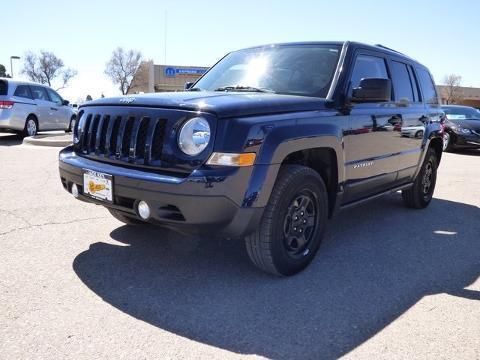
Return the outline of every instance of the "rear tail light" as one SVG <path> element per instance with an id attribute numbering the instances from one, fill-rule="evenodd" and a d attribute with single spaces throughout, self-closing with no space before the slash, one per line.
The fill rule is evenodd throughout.
<path id="1" fill-rule="evenodd" d="M 13 101 L 0 101 L 0 109 L 11 109 L 13 107 L 14 103 Z"/>

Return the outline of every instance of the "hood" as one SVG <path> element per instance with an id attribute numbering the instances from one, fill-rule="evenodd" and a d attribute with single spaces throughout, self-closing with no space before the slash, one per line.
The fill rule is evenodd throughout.
<path id="1" fill-rule="evenodd" d="M 460 127 L 474 130 L 478 132 L 480 131 L 480 119 L 476 120 L 471 120 L 463 119 L 461 120 L 447 120 L 453 125 L 460 126 Z"/>
<path id="2" fill-rule="evenodd" d="M 93 106 L 126 106 L 155 107 L 175 109 L 181 109 L 191 111 L 199 111 L 212 113 L 219 117 L 236 117 L 256 115 L 262 115 L 278 113 L 319 110 L 325 109 L 326 99 L 309 97 L 263 93 L 225 92 L 208 92 L 204 91 L 198 92 L 187 91 L 185 92 L 159 93 L 133 95 L 99 99 L 85 103 L 80 107 Z"/>

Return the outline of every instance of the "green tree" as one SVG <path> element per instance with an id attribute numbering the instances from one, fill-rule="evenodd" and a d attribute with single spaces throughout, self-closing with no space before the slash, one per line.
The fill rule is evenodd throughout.
<path id="1" fill-rule="evenodd" d="M 6 69 L 4 65 L 2 64 L 0 64 L 0 77 L 11 77 L 6 73 Z"/>

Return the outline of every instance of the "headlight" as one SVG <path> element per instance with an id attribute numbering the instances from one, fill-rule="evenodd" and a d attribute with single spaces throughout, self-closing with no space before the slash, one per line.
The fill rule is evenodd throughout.
<path id="1" fill-rule="evenodd" d="M 198 117 L 188 120 L 182 127 L 178 139 L 178 144 L 181 150 L 186 154 L 192 156 L 198 155 L 208 146 L 210 139 L 211 132 L 210 127 L 207 121 L 203 118 Z"/>
<path id="2" fill-rule="evenodd" d="M 471 132 L 471 130 L 469 129 L 463 128 L 459 128 L 460 131 L 464 134 L 470 134 Z"/>

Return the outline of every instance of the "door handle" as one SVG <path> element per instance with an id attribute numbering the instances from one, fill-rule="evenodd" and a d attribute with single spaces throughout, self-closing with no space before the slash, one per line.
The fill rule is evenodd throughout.
<path id="1" fill-rule="evenodd" d="M 58 111 L 58 108 L 55 108 L 51 107 L 50 110 L 57 111 Z"/>

